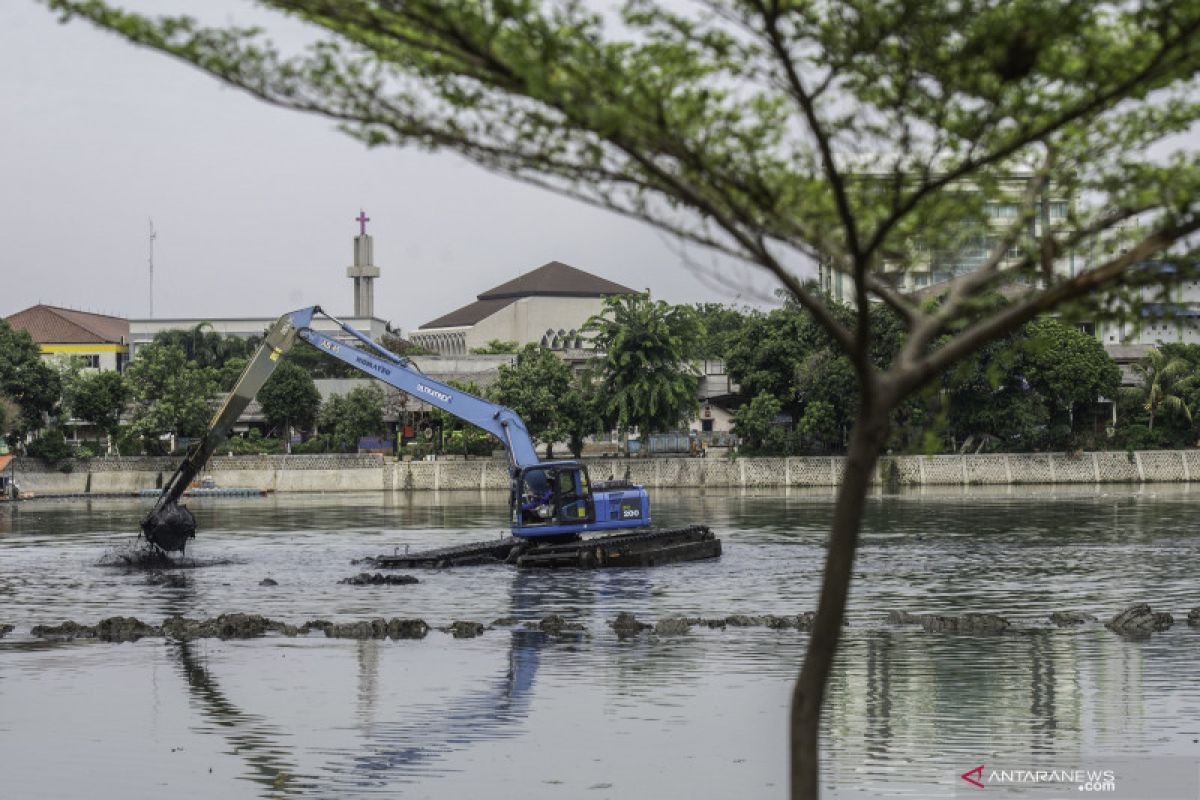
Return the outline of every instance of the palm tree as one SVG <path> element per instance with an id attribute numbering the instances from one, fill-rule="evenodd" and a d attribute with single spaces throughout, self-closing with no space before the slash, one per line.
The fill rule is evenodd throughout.
<path id="1" fill-rule="evenodd" d="M 587 322 L 583 330 L 592 336 L 591 345 L 604 354 L 599 371 L 605 397 L 601 404 L 602 416 L 625 436 L 630 428 L 637 427 L 643 436 L 658 431 L 672 429 L 692 418 L 697 408 L 697 379 L 691 361 L 702 338 L 703 328 L 694 309 L 651 300 L 648 294 L 629 294 L 606 297 L 603 310 Z"/>
<path id="2" fill-rule="evenodd" d="M 1192 413 L 1183 396 L 1197 387 L 1197 375 L 1192 372 L 1192 367 L 1185 359 L 1178 357 L 1169 357 L 1159 349 L 1151 349 L 1144 360 L 1135 365 L 1135 370 L 1142 376 L 1145 394 L 1144 409 L 1150 414 L 1148 428 L 1152 431 L 1156 416 L 1163 412 L 1174 414 L 1182 413 L 1188 421 L 1192 423 Z"/>

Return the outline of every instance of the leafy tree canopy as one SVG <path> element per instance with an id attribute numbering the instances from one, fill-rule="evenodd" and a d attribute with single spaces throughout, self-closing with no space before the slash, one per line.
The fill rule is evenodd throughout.
<path id="1" fill-rule="evenodd" d="M 213 411 L 213 402 L 220 389 L 216 369 L 209 367 L 201 367 L 189 361 L 181 347 L 153 342 L 142 347 L 125 374 L 131 397 L 135 404 L 133 427 L 136 433 L 152 441 L 165 433 L 180 436 L 198 436 L 204 433 Z"/>
<path id="2" fill-rule="evenodd" d="M 695 306 L 703 331 L 701 342 L 696 350 L 699 358 L 721 360 L 727 359 L 735 346 L 743 337 L 750 320 L 760 313 L 750 308 L 739 308 L 718 303 L 700 303 Z"/>
<path id="3" fill-rule="evenodd" d="M 332 436 L 337 448 L 344 452 L 356 450 L 359 439 L 365 436 L 378 435 L 384 430 L 383 409 L 385 398 L 383 390 L 372 384 L 356 387 L 344 395 L 333 395 L 321 406 L 318 418 L 318 424 L 322 432 Z"/>
<path id="4" fill-rule="evenodd" d="M 39 348 L 27 331 L 14 329 L 4 320 L 0 318 L 0 396 L 6 397 L 18 407 L 19 414 L 5 414 L 8 431 L 17 435 L 42 428 L 47 416 L 53 413 L 58 405 L 62 391 L 62 383 L 57 371 L 43 361 Z"/>
<path id="5" fill-rule="evenodd" d="M 155 335 L 153 342 L 160 345 L 176 347 L 183 351 L 187 362 L 199 367 L 219 369 L 232 359 L 239 358 L 245 360 L 253 353 L 258 344 L 257 340 L 223 335 L 215 331 L 210 322 L 202 322 L 189 329 L 174 329 L 162 331 Z"/>
<path id="6" fill-rule="evenodd" d="M 315 423 L 320 405 L 320 395 L 311 376 L 304 368 L 285 358 L 258 393 L 258 400 L 268 424 L 281 430 L 283 436 L 287 437 L 289 426 L 306 430 L 311 429 Z"/>
<path id="7" fill-rule="evenodd" d="M 515 366 L 501 365 L 496 383 L 491 386 L 489 392 L 491 398 L 515 411 L 525 423 L 530 435 L 536 442 L 552 446 L 556 442 L 568 440 L 572 429 L 570 416 L 577 404 L 571 396 L 576 390 L 571 370 L 554 352 L 529 343 L 517 353 Z"/>
<path id="8" fill-rule="evenodd" d="M 120 417 L 125 408 L 130 396 L 129 388 L 121 373 L 109 371 L 82 373 L 69 389 L 67 401 L 73 415 L 82 420 L 88 421 L 110 436 L 115 436 L 118 430 Z"/>
<path id="9" fill-rule="evenodd" d="M 695 309 L 685 306 L 673 306 L 662 301 L 653 301 L 645 294 L 607 296 L 602 312 L 588 321 L 582 331 L 591 334 L 594 347 L 604 353 L 598 373 L 605 389 L 600 412 L 608 425 L 625 431 L 636 426 L 642 434 L 671 430 L 693 418 L 697 409 L 697 376 L 691 363 L 696 354 L 701 328 Z"/>

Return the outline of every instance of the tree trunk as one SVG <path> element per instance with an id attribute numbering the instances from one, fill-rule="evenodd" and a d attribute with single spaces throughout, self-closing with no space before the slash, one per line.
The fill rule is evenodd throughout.
<path id="1" fill-rule="evenodd" d="M 865 501 L 873 470 L 886 439 L 891 408 L 878 400 L 869 407 L 864 401 L 853 429 L 846 457 L 845 472 L 837 495 L 818 606 L 802 668 L 793 692 L 789 727 L 790 749 L 790 797 L 794 800 L 816 800 L 819 795 L 819 728 L 825 688 L 840 638 Z"/>

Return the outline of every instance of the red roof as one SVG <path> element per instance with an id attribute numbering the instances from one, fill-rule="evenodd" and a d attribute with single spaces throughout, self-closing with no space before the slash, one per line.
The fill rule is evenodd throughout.
<path id="1" fill-rule="evenodd" d="M 26 330 L 38 344 L 92 344 L 97 343 L 128 344 L 130 333 L 129 320 L 122 318 L 39 304 L 5 318 L 13 328 Z"/>

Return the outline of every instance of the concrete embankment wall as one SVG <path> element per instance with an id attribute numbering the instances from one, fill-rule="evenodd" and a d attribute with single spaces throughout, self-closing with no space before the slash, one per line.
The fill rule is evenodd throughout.
<path id="1" fill-rule="evenodd" d="M 1200 450 L 1169 451 L 915 456 L 884 457 L 876 470 L 875 482 L 885 487 L 918 486 L 1181 482 L 1200 480 Z M 307 456 L 254 456 L 214 457 L 205 471 L 221 487 L 251 488 L 276 492 L 340 492 L 481 489 L 505 490 L 509 485 L 505 463 L 499 460 L 457 460 L 398 462 L 376 455 L 315 455 Z M 588 459 L 592 479 L 626 478 L 650 487 L 721 487 L 744 488 L 798 486 L 831 487 L 837 485 L 844 465 L 841 457 L 796 457 L 720 459 L 686 458 L 638 459 Z M 35 459 L 17 459 L 14 469 L 24 492 L 40 494 L 123 494 L 159 488 L 178 466 L 179 459 L 140 457 L 69 462 L 69 471 L 48 467 Z"/>

